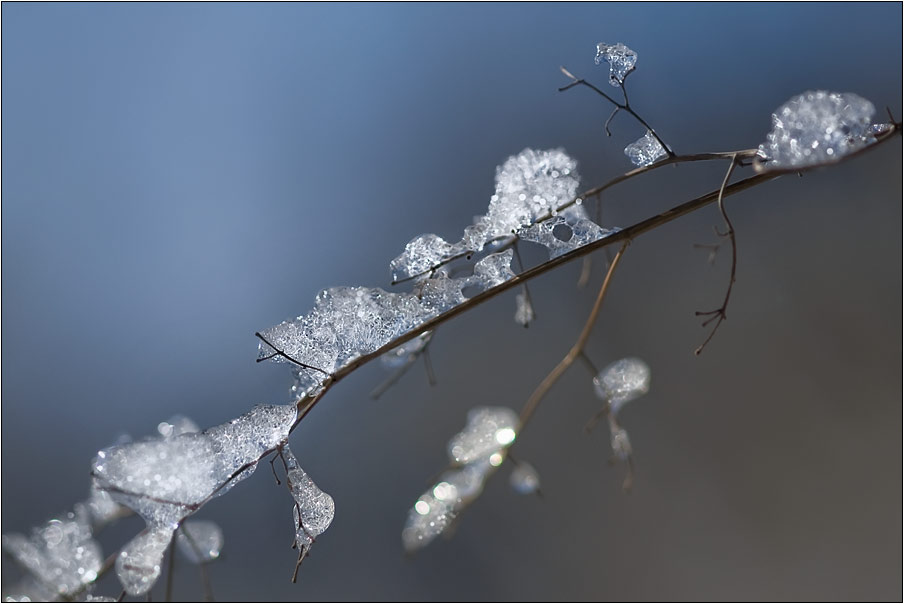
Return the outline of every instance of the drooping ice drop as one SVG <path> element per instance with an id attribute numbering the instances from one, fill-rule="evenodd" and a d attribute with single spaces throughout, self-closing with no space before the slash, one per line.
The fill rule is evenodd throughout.
<path id="1" fill-rule="evenodd" d="M 650 368 L 646 363 L 637 358 L 625 358 L 611 364 L 601 371 L 593 380 L 597 396 L 603 400 L 609 402 L 612 414 L 616 414 L 624 404 L 645 394 L 649 391 L 650 377 Z"/>
<path id="2" fill-rule="evenodd" d="M 301 467 L 291 450 L 286 445 L 282 450 L 282 456 L 285 461 L 287 470 L 287 479 L 295 504 L 293 512 L 296 534 L 296 544 L 300 552 L 300 558 L 306 555 L 316 538 L 330 526 L 335 513 L 335 504 L 332 497 L 321 490 Z"/>
<path id="3" fill-rule="evenodd" d="M 767 136 L 767 140 L 759 148 L 759 157 L 768 160 L 758 165 L 761 170 L 796 168 L 838 160 L 872 141 L 870 130 L 871 122 L 875 109 L 871 102 L 855 94 L 823 91 L 808 91 L 791 99 L 775 111 L 772 116 L 773 127 Z"/>
<path id="4" fill-rule="evenodd" d="M 621 87 L 625 78 L 635 67 L 637 59 L 637 53 L 621 43 L 610 45 L 602 42 L 597 45 L 597 51 L 595 59 L 595 63 L 598 65 L 604 61 L 610 64 L 610 69 L 609 80 L 611 85 L 615 87 Z"/>
<path id="5" fill-rule="evenodd" d="M 650 165 L 667 155 L 666 151 L 650 130 L 645 135 L 633 143 L 626 146 L 624 153 L 634 165 L 641 167 Z"/>

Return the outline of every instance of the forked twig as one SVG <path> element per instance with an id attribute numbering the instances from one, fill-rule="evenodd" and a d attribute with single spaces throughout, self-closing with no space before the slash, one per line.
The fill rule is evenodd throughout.
<path id="1" fill-rule="evenodd" d="M 729 239 L 732 252 L 730 277 L 723 302 L 720 308 L 710 311 L 696 311 L 696 316 L 710 317 L 703 322 L 704 327 L 715 320 L 713 328 L 705 340 L 695 351 L 695 355 L 699 355 L 711 340 L 722 323 L 726 318 L 726 312 L 734 283 L 736 279 L 737 255 L 737 248 L 735 231 L 732 223 L 724 207 L 724 191 L 737 163 L 737 156 L 733 156 L 720 188 L 717 202 L 719 210 L 726 225 L 727 231 L 723 234 Z"/>

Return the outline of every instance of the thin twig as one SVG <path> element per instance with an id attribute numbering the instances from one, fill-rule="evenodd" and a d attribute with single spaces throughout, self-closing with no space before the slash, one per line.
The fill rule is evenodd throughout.
<path id="1" fill-rule="evenodd" d="M 729 239 L 732 252 L 730 277 L 723 302 L 720 308 L 712 311 L 697 311 L 696 316 L 710 316 L 703 324 L 704 327 L 714 320 L 715 324 L 707 338 L 695 351 L 695 355 L 699 355 L 711 340 L 722 323 L 727 318 L 726 313 L 732 290 L 736 278 L 737 256 L 737 244 L 735 231 L 724 206 L 724 191 L 736 165 L 737 158 L 733 157 L 720 188 L 717 202 L 719 210 L 726 225 L 727 230 L 725 234 Z"/>
<path id="2" fill-rule="evenodd" d="M 539 404 L 547 392 L 561 377 L 565 372 L 582 354 L 592 329 L 596 322 L 615 270 L 628 244 L 626 241 L 616 254 L 607 272 L 587 320 L 575 343 L 565 356 L 536 388 L 522 409 L 519 419 L 519 427 L 517 431 L 520 434 L 535 412 Z"/>
<path id="3" fill-rule="evenodd" d="M 284 358 L 294 364 L 306 369 L 308 369 L 319 372 L 325 375 L 329 375 L 329 373 L 319 368 L 306 364 L 295 359 L 294 358 L 278 348 L 264 337 L 260 332 L 255 332 L 255 336 L 274 351 L 272 354 L 257 359 L 256 362 L 260 362 L 271 359 L 277 356 Z"/>
<path id="4" fill-rule="evenodd" d="M 172 538 L 168 548 L 168 556 L 167 577 L 165 587 L 165 595 L 164 602 L 172 602 L 173 586 L 175 563 L 175 555 L 176 539 Z"/>

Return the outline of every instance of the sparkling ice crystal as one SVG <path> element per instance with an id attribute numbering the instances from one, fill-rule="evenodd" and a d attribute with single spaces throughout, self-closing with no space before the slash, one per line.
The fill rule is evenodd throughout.
<path id="1" fill-rule="evenodd" d="M 604 61 L 610 64 L 610 69 L 609 80 L 611 85 L 615 87 L 621 87 L 626 76 L 634 69 L 637 59 L 637 53 L 621 43 L 617 43 L 613 45 L 602 43 L 598 43 L 595 63 L 598 65 Z"/>
<path id="2" fill-rule="evenodd" d="M 641 167 L 650 165 L 667 155 L 666 151 L 650 130 L 645 135 L 633 143 L 629 144 L 624 150 L 625 154 L 634 165 Z"/>
<path id="3" fill-rule="evenodd" d="M 766 142 L 759 147 L 759 155 L 770 160 L 763 167 L 767 169 L 782 169 L 802 167 L 837 160 L 869 143 L 871 120 L 875 110 L 871 102 L 854 94 L 823 91 L 809 91 L 795 97 L 777 109 L 772 116 L 773 129 L 767 136 Z"/>

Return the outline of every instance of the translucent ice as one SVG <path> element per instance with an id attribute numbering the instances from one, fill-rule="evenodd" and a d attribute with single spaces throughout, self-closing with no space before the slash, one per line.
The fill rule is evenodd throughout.
<path id="1" fill-rule="evenodd" d="M 286 445 L 282 450 L 282 455 L 287 467 L 287 481 L 296 504 L 293 510 L 293 516 L 296 532 L 296 546 L 303 552 L 309 550 L 315 539 L 329 527 L 333 519 L 335 511 L 335 506 L 333 498 L 318 487 L 299 465 L 296 458 Z"/>
<path id="2" fill-rule="evenodd" d="M 519 462 L 510 475 L 510 485 L 514 490 L 520 494 L 529 494 L 539 491 L 540 481 L 539 474 L 533 466 L 525 462 Z"/>
<path id="3" fill-rule="evenodd" d="M 610 69 L 609 80 L 611 85 L 615 87 L 621 87 L 626 76 L 634 69 L 637 59 L 637 53 L 621 43 L 611 45 L 603 43 L 598 43 L 595 63 L 598 65 L 604 61 L 609 63 Z"/>
<path id="4" fill-rule="evenodd" d="M 116 573 L 127 594 L 131 596 L 139 596 L 145 594 L 151 589 L 161 573 L 163 558 L 173 536 L 173 527 L 167 526 L 156 526 L 141 533 L 129 542 L 121 551 L 115 562 Z"/>
<path id="5" fill-rule="evenodd" d="M 867 144 L 871 139 L 868 135 L 875 108 L 869 101 L 851 93 L 840 93 L 824 91 L 809 91 L 793 98 L 776 110 L 772 117 L 773 127 L 766 140 L 759 148 L 759 155 L 770 159 L 763 167 L 767 169 L 780 169 L 795 168 L 837 160 Z"/>
<path id="6" fill-rule="evenodd" d="M 507 447 L 514 441 L 519 421 L 517 414 L 511 409 L 504 407 L 477 407 L 468 412 L 466 427 L 449 441 L 447 449 L 451 462 L 463 464 L 486 458 L 498 451 Z"/>
<path id="7" fill-rule="evenodd" d="M 216 523 L 204 520 L 185 520 L 176 535 L 176 544 L 182 554 L 191 562 L 197 564 L 210 561 L 218 558 L 222 550 L 224 539 L 222 530 Z"/>
<path id="8" fill-rule="evenodd" d="M 176 415 L 165 422 L 161 422 L 157 428 L 159 434 L 165 438 L 170 438 L 178 436 L 181 434 L 198 432 L 201 429 L 192 420 L 184 416 Z"/>
<path id="9" fill-rule="evenodd" d="M 229 422 L 198 433 L 188 433 L 170 438 L 154 438 L 109 448 L 99 452 L 92 465 L 92 472 L 98 488 L 107 491 L 115 502 L 124 505 L 142 516 L 150 527 L 162 525 L 175 529 L 181 519 L 193 512 L 210 496 L 223 494 L 236 483 L 251 474 L 261 456 L 287 439 L 290 428 L 296 417 L 295 405 L 279 406 L 258 405 L 249 412 Z"/>
<path id="10" fill-rule="evenodd" d="M 103 558 L 100 546 L 92 537 L 91 529 L 87 519 L 71 513 L 61 519 L 53 519 L 33 531 L 30 537 L 15 533 L 2 535 L 2 548 L 47 589 L 60 596 L 65 596 L 94 581 L 103 563 Z"/>
<path id="11" fill-rule="evenodd" d="M 561 213 L 546 220 L 535 224 L 519 231 L 519 236 L 522 240 L 540 244 L 547 248 L 551 259 L 557 257 L 609 235 L 614 231 L 602 228 L 587 218 L 586 212 L 583 207 L 575 205 L 568 208 Z"/>
<path id="12" fill-rule="evenodd" d="M 624 150 L 625 154 L 634 165 L 639 166 L 648 166 L 667 155 L 666 151 L 650 130 L 645 135 L 633 143 L 629 144 Z"/>
<path id="13" fill-rule="evenodd" d="M 593 380 L 597 396 L 605 401 L 609 401 L 611 412 L 615 415 L 624 404 L 645 394 L 649 391 L 650 377 L 650 369 L 648 365 L 638 358 L 625 358 L 610 364 L 597 375 Z"/>
<path id="14" fill-rule="evenodd" d="M 426 276 L 430 270 L 452 255 L 453 250 L 452 246 L 440 237 L 433 234 L 425 234 L 412 239 L 405 247 L 404 252 L 390 263 L 393 280 L 397 281 L 422 275 Z"/>

